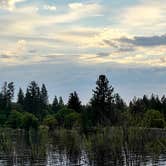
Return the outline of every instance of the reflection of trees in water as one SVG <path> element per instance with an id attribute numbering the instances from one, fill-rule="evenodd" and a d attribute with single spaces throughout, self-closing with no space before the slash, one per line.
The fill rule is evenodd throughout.
<path id="1" fill-rule="evenodd" d="M 91 136 L 88 136 L 86 140 L 86 147 L 89 159 L 91 165 L 123 165 L 122 148 L 122 134 L 121 130 L 116 130 L 112 131 L 108 129 L 104 130 L 103 131 Z"/>
<path id="2" fill-rule="evenodd" d="M 124 158 L 126 165 L 137 165 L 135 166 L 143 165 L 151 160 L 157 162 L 158 159 L 159 161 L 160 154 L 164 153 L 164 152 L 166 149 L 166 137 L 161 138 L 162 132 L 156 133 L 157 129 L 153 131 L 152 130 L 137 128 L 129 128 L 124 132 L 123 147 Z M 162 145 L 164 146 L 155 146 L 154 141 L 155 143 L 159 142 L 163 142 Z M 149 144 L 153 144 L 153 151 L 151 148 L 150 150 Z M 160 151 L 160 153 L 156 153 L 156 151 L 159 147 Z"/>
<path id="3" fill-rule="evenodd" d="M 97 132 L 86 135 L 78 133 L 77 131 L 71 131 L 63 129 L 58 130 L 50 134 L 42 130 L 38 131 L 30 131 L 28 134 L 20 130 L 15 131 L 11 130 L 6 130 L 1 129 L 0 134 L 0 165 L 3 161 L 5 165 L 39 165 L 48 165 L 48 166 L 57 164 L 58 165 L 93 165 L 100 166 L 115 165 L 122 166 L 120 165 L 134 166 L 145 165 L 149 162 L 154 163 L 158 163 L 163 158 L 165 158 L 166 150 L 166 132 L 162 130 L 152 130 L 137 128 L 122 129 L 120 128 L 108 128 Z"/>
<path id="4" fill-rule="evenodd" d="M 0 143 L 1 158 L 0 160 L 2 160 L 8 165 L 26 165 L 24 164 L 32 165 L 32 163 L 36 163 L 43 162 L 45 163 L 46 159 L 46 151 L 44 146 L 43 137 L 40 136 L 38 132 L 33 133 L 26 133 L 21 130 L 14 131 L 12 130 L 3 130 L 0 135 L 1 145 Z"/>

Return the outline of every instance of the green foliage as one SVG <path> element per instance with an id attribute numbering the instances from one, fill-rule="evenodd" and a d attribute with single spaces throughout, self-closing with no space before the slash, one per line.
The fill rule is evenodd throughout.
<path id="1" fill-rule="evenodd" d="M 145 95 L 141 98 L 134 98 L 130 103 L 128 107 L 118 93 L 114 93 L 114 88 L 110 85 L 109 81 L 105 75 L 100 75 L 96 82 L 96 87 L 93 91 L 93 95 L 88 105 L 82 105 L 78 95 L 75 91 L 69 95 L 69 99 L 67 104 L 65 105 L 61 96 L 58 100 L 56 96 L 55 97 L 52 104 L 49 104 L 48 97 L 48 92 L 46 88 L 45 84 L 42 84 L 41 89 L 35 81 L 32 81 L 27 88 L 25 95 L 22 89 L 20 87 L 18 94 L 17 102 L 12 102 L 14 95 L 14 82 L 8 82 L 10 83 L 5 82 L 0 93 L 0 126 L 6 126 L 14 128 L 23 128 L 28 130 L 31 128 L 37 128 L 38 124 L 42 125 L 43 123 L 51 129 L 55 128 L 57 126 L 69 128 L 76 127 L 80 127 L 84 131 L 88 131 L 99 126 L 103 127 L 112 125 L 113 126 L 117 126 L 130 127 L 128 126 L 153 127 L 164 128 L 165 124 L 166 116 L 166 97 L 159 98 L 159 96 L 153 94 L 149 97 Z"/>
<path id="2" fill-rule="evenodd" d="M 67 115 L 74 112 L 74 110 L 67 108 L 62 108 L 62 109 L 58 111 L 55 115 L 55 117 L 57 120 L 59 125 L 64 125 L 65 117 Z"/>
<path id="3" fill-rule="evenodd" d="M 84 107 L 82 112 L 81 113 L 81 130 L 84 132 L 86 132 L 93 127 L 94 121 L 93 122 L 94 118 L 93 120 L 93 114 L 91 106 L 88 106 Z"/>
<path id="4" fill-rule="evenodd" d="M 64 107 L 64 102 L 62 97 L 60 95 L 59 100 L 58 106 L 60 110 L 61 109 Z"/>
<path id="5" fill-rule="evenodd" d="M 58 101 L 57 96 L 55 96 L 53 101 L 51 111 L 52 109 L 52 113 L 57 113 L 59 109 L 59 105 Z"/>
<path id="6" fill-rule="evenodd" d="M 153 119 L 151 123 L 151 127 L 153 128 L 157 127 L 155 128 L 164 128 L 165 126 L 165 122 L 163 118 L 161 119 Z"/>
<path id="7" fill-rule="evenodd" d="M 48 105 L 48 94 L 45 84 L 42 84 L 40 95 L 41 108 L 42 110 L 47 109 Z"/>
<path id="8" fill-rule="evenodd" d="M 32 81 L 28 87 L 27 90 L 25 98 L 25 110 L 28 112 L 34 114 L 37 118 L 39 115 L 41 110 L 40 107 L 41 109 L 40 96 L 40 89 L 38 85 L 35 81 Z"/>
<path id="9" fill-rule="evenodd" d="M 12 111 L 8 118 L 7 122 L 6 123 L 7 126 L 13 128 L 21 128 L 22 127 L 22 123 L 23 117 L 22 113 L 16 111 Z"/>
<path id="10" fill-rule="evenodd" d="M 9 115 L 11 110 L 11 106 L 12 100 L 14 96 L 14 83 L 12 82 L 9 83 L 5 82 L 0 93 L 0 110 L 1 108 L 4 112 L 5 111 L 7 118 L 8 116 Z"/>
<path id="11" fill-rule="evenodd" d="M 45 116 L 47 111 L 44 111 L 48 109 L 48 97 L 47 90 L 44 84 L 42 86 L 41 91 L 38 85 L 35 81 L 32 81 L 28 87 L 26 93 L 24 105 L 25 111 L 33 114 L 38 118 L 40 122 L 41 122 L 44 117 Z"/>
<path id="12" fill-rule="evenodd" d="M 72 92 L 69 97 L 68 104 L 68 108 L 72 109 L 79 113 L 81 112 L 81 102 L 79 98 L 77 93 L 76 92 L 75 90 L 73 94 Z"/>
<path id="13" fill-rule="evenodd" d="M 33 114 L 26 112 L 25 114 L 24 112 L 22 123 L 22 127 L 27 130 L 31 129 L 29 128 L 37 129 L 38 127 L 38 120 Z"/>
<path id="14" fill-rule="evenodd" d="M 71 112 L 73 113 L 70 113 L 66 115 L 65 115 L 64 119 L 64 123 L 65 127 L 71 129 L 74 125 L 76 127 L 80 126 L 80 114 L 75 112 Z"/>
<path id="15" fill-rule="evenodd" d="M 18 94 L 18 96 L 17 103 L 21 105 L 24 105 L 24 93 L 22 89 L 20 87 Z"/>
<path id="16" fill-rule="evenodd" d="M 43 124 L 49 127 L 50 131 L 51 130 L 55 129 L 58 123 L 57 121 L 53 116 L 49 115 L 50 116 L 45 117 L 43 121 Z"/>
<path id="17" fill-rule="evenodd" d="M 143 125 L 147 127 L 152 127 L 156 128 L 154 127 L 159 128 L 164 128 L 165 124 L 164 119 L 164 117 L 159 111 L 155 110 L 148 110 L 145 114 L 143 121 Z"/>
<path id="18" fill-rule="evenodd" d="M 109 86 L 109 82 L 106 76 L 101 74 L 96 82 L 96 88 L 97 89 L 93 90 L 93 96 L 91 100 L 92 109 L 93 111 L 93 117 L 95 122 L 96 120 L 96 124 L 107 125 L 114 123 L 115 119 L 114 118 L 114 113 L 113 106 L 114 94 L 113 96 L 114 89 L 110 84 Z"/>
<path id="19" fill-rule="evenodd" d="M 4 126 L 4 125 L 8 118 L 6 113 L 4 111 L 0 111 L 0 126 Z"/>

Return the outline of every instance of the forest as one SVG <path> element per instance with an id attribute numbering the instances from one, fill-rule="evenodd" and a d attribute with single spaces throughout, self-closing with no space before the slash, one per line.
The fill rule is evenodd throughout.
<path id="1" fill-rule="evenodd" d="M 34 81 L 30 82 L 25 93 L 20 87 L 17 97 L 17 101 L 14 101 L 14 93 L 15 87 L 13 82 L 5 82 L 1 89 L 0 96 L 0 126 L 3 127 L 17 129 L 23 129 L 27 130 L 32 129 L 36 129 L 36 130 L 40 127 L 45 127 L 50 130 L 54 130 L 60 128 L 72 129 L 74 128 L 83 131 L 89 131 L 97 129 L 99 127 L 111 126 L 132 127 L 158 128 L 162 128 L 166 127 L 166 98 L 164 94 L 161 98 L 159 96 L 152 94 L 149 98 L 146 94 L 141 98 L 134 97 L 127 105 L 118 93 L 116 93 L 113 87 L 105 75 L 100 75 L 96 82 L 96 87 L 92 91 L 92 96 L 89 102 L 85 105 L 82 104 L 79 97 L 77 92 L 75 91 L 69 94 L 68 101 L 66 104 L 61 97 L 55 96 L 52 103 L 49 102 L 48 96 L 48 92 L 44 83 L 41 87 Z"/>

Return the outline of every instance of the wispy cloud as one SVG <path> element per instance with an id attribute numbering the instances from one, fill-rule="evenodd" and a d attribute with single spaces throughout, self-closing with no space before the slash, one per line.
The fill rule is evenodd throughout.
<path id="1" fill-rule="evenodd" d="M 141 0 L 140 2 L 136 4 L 124 9 L 119 19 L 121 19 L 120 23 L 122 27 L 123 28 L 124 28 L 128 31 L 136 35 L 136 33 L 140 33 L 140 35 L 149 35 L 160 34 L 165 33 L 166 24 L 165 19 L 166 21 L 166 4 L 165 0 L 157 0 L 159 1 L 153 0 L 145 0 L 147 1 Z"/>
<path id="2" fill-rule="evenodd" d="M 0 8 L 11 11 L 14 11 L 12 10 L 16 8 L 16 4 L 22 2 L 27 1 L 25 0 L 0 0 Z"/>
<path id="3" fill-rule="evenodd" d="M 132 44 L 138 46 L 146 46 L 144 47 L 149 46 L 147 47 L 153 46 L 157 46 L 166 45 L 166 35 L 161 35 L 163 36 L 143 36 L 135 37 L 132 39 L 126 38 L 124 37 L 118 40 L 123 43 L 127 43 Z"/>
<path id="4" fill-rule="evenodd" d="M 44 5 L 43 8 L 45 10 L 55 11 L 56 10 L 56 6 L 50 5 Z"/>
<path id="5" fill-rule="evenodd" d="M 43 62 L 52 63 L 63 62 L 71 62 L 89 64 L 112 63 L 116 63 L 128 65 L 132 64 L 144 66 L 166 67 L 165 57 L 166 47 L 166 38 L 165 34 L 166 22 L 166 9 L 164 0 L 149 0 L 145 1 L 141 0 L 136 3 L 121 8 L 112 14 L 113 6 L 108 6 L 104 1 L 100 1 L 100 3 L 92 1 L 78 1 L 74 3 L 62 3 L 52 2 L 34 3 L 33 1 L 26 3 L 29 0 L 0 0 L 0 22 L 1 20 L 0 29 L 1 29 L 0 34 L 0 58 L 3 59 L 0 63 L 7 65 L 10 60 L 10 64 L 29 64 Z M 51 55 L 60 55 L 58 56 L 49 56 Z"/>

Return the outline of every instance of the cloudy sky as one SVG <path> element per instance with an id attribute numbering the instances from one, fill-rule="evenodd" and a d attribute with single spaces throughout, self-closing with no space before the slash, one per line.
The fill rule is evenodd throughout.
<path id="1" fill-rule="evenodd" d="M 5 81 L 14 81 L 17 89 L 21 86 L 25 88 L 31 80 L 36 80 L 40 85 L 43 81 L 48 87 L 50 99 L 56 94 L 57 96 L 61 95 L 66 99 L 70 92 L 77 90 L 83 102 L 89 101 L 96 79 L 99 74 L 106 74 L 110 80 L 111 84 L 115 87 L 115 91 L 120 93 L 123 98 L 127 101 L 134 96 L 141 96 L 144 94 L 150 94 L 153 92 L 161 95 L 166 93 L 166 0 L 69 0 L 0 0 L 0 81 L 1 85 Z"/>

